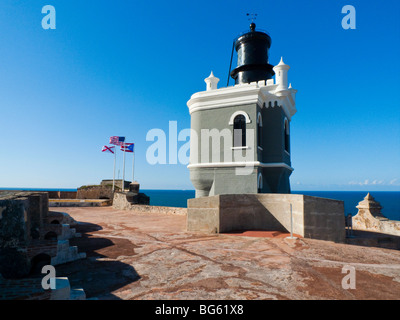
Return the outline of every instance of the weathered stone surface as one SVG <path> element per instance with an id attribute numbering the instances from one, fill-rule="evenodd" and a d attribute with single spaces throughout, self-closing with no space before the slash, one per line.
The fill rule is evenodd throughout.
<path id="1" fill-rule="evenodd" d="M 46 222 L 48 210 L 48 196 L 47 192 L 25 192 L 16 191 L 12 192 L 4 192 L 0 193 L 0 248 L 11 247 L 25 247 L 29 245 L 31 241 L 39 238 Z"/>
<path id="2" fill-rule="evenodd" d="M 18 192 L 4 192 L 0 193 L 0 273 L 6 278 L 19 278 L 28 275 L 30 271 L 36 270 L 38 266 L 45 261 L 48 265 L 53 257 L 59 263 L 70 261 L 74 258 L 82 258 L 84 255 L 78 255 L 75 248 L 69 248 L 68 244 L 64 251 L 58 248 L 57 238 L 62 239 L 68 239 L 76 235 L 75 229 L 71 229 L 69 224 L 62 223 L 75 221 L 65 213 L 60 213 L 48 214 L 48 196 L 47 192 Z"/>
<path id="3" fill-rule="evenodd" d="M 392 235 L 396 235 L 400 236 L 400 221 L 396 221 L 390 220 L 384 216 L 381 212 L 382 207 L 379 202 L 375 201 L 375 199 L 368 193 L 364 199 L 357 205 L 358 213 L 352 219 L 353 228 L 360 230 L 366 230 L 379 232 Z"/>
<path id="4" fill-rule="evenodd" d="M 27 217 L 25 211 L 28 206 L 28 198 L 22 198 L 16 199 L 10 198 L 12 199 L 0 199 L 0 248 L 23 246 L 28 244 L 28 240 L 26 227 Z"/>

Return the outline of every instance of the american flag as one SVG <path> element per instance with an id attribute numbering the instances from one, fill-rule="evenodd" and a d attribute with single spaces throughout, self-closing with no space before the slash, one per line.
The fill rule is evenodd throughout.
<path id="1" fill-rule="evenodd" d="M 132 152 L 130 153 L 134 152 L 134 143 L 123 143 L 120 148 L 122 150 L 120 151 L 128 152 Z"/>
<path id="2" fill-rule="evenodd" d="M 103 152 L 107 152 L 114 153 L 114 150 L 115 146 L 103 146 L 102 151 Z"/>
<path id="3" fill-rule="evenodd" d="M 110 136 L 110 140 L 109 143 L 115 145 L 122 146 L 124 144 L 125 138 L 126 137 L 113 136 L 111 138 Z"/>

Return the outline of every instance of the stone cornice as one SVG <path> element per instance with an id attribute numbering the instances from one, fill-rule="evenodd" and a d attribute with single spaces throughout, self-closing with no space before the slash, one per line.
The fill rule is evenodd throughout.
<path id="1" fill-rule="evenodd" d="M 191 168 L 205 168 L 226 167 L 258 167 L 269 168 L 282 167 L 291 171 L 295 170 L 292 167 L 287 164 L 283 162 L 275 163 L 265 163 L 258 161 L 252 161 L 248 162 L 244 161 L 239 161 L 241 162 L 224 162 L 202 163 L 191 163 L 186 167 Z"/>
<path id="2" fill-rule="evenodd" d="M 262 107 L 264 102 L 278 100 L 289 120 L 296 113 L 295 102 L 295 95 L 298 90 L 290 89 L 276 92 L 278 86 L 275 84 L 265 85 L 265 82 L 261 82 L 261 84 L 257 83 L 245 84 L 213 90 L 198 92 L 192 95 L 190 100 L 187 103 L 190 115 L 191 114 L 196 111 L 198 111 L 243 105 L 257 103 Z M 268 103 L 266 103 L 266 107 L 268 107 Z"/>

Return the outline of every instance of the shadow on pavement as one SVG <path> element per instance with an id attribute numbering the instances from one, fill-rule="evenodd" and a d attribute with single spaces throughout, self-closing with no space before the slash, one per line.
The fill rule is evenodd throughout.
<path id="1" fill-rule="evenodd" d="M 93 298 L 112 300 L 120 299 L 111 292 L 137 281 L 141 278 L 131 265 L 115 260 L 120 256 L 125 256 L 134 255 L 135 246 L 128 239 L 120 239 L 116 238 L 112 240 L 102 237 L 101 231 L 102 227 L 93 223 L 80 222 L 75 227 L 77 232 L 81 233 L 81 237 L 70 239 L 70 246 L 78 246 L 79 252 L 85 252 L 87 258 L 56 266 L 57 277 L 67 276 L 72 287 L 78 287 L 83 288 L 88 299 Z"/>

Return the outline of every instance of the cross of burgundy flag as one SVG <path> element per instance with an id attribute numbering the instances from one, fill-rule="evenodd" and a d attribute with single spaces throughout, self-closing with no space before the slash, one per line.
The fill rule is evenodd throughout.
<path id="1" fill-rule="evenodd" d="M 110 140 L 109 143 L 115 145 L 122 146 L 124 144 L 125 138 L 126 137 L 113 136 L 111 138 L 110 136 Z"/>
<path id="2" fill-rule="evenodd" d="M 121 145 L 120 149 L 125 152 L 129 152 L 133 153 L 134 151 L 134 143 L 125 143 Z"/>
<path id="3" fill-rule="evenodd" d="M 108 147 L 110 146 L 103 146 L 102 151 L 103 152 L 107 152 L 114 153 L 114 148 L 116 147 L 112 146 Z"/>

